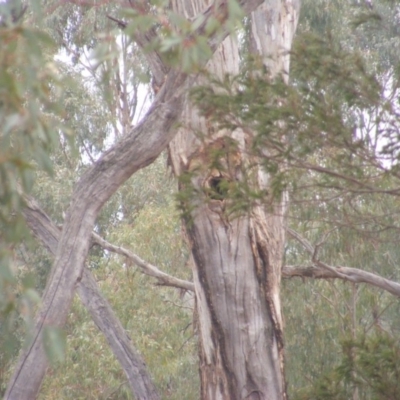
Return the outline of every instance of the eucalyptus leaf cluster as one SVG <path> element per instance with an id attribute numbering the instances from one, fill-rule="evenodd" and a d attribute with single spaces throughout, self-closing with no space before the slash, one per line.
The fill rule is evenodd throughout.
<path id="1" fill-rule="evenodd" d="M 33 314 L 40 301 L 35 285 L 35 281 L 27 271 L 26 264 L 17 259 L 15 246 L 28 236 L 22 212 L 24 205 L 24 195 L 32 192 L 38 171 L 52 176 L 54 164 L 52 153 L 58 146 L 61 141 L 72 148 L 70 133 L 63 122 L 65 116 L 61 101 L 62 97 L 62 87 L 65 83 L 53 58 L 56 48 L 52 39 L 40 27 L 24 24 L 26 18 L 38 19 L 40 15 L 40 7 L 37 2 L 33 1 L 28 11 L 28 5 L 18 2 L 3 2 L 0 6 L 0 198 L 0 313 L 2 320 L 2 346 L 10 350 L 4 354 L 12 353 L 15 346 L 23 336 L 21 327 L 24 323 L 31 328 L 33 324 Z"/>
<path id="2" fill-rule="evenodd" d="M 313 386 L 298 391 L 294 397 L 295 400 L 346 400 L 352 397 L 356 389 L 358 397 L 363 399 L 384 400 L 395 399 L 400 396 L 399 376 L 400 372 L 399 356 L 400 348 L 398 340 L 383 332 L 378 332 L 367 337 L 363 336 L 353 340 L 346 340 L 342 342 L 341 363 L 318 379 Z"/>
<path id="3" fill-rule="evenodd" d="M 308 177 L 307 190 L 322 188 L 341 191 L 351 190 L 359 195 L 387 189 L 387 185 L 394 184 L 397 178 L 399 123 L 397 106 L 394 97 L 398 90 L 394 84 L 388 89 L 379 75 L 371 72 L 362 53 L 346 50 L 331 37 L 322 38 L 309 32 L 298 36 L 291 54 L 292 65 L 291 82 L 287 85 L 283 75 L 272 80 L 267 70 L 259 67 L 261 60 L 249 60 L 241 74 L 235 77 L 227 77 L 223 80 L 212 79 L 209 85 L 193 89 L 192 97 L 204 116 L 223 129 L 231 131 L 238 129 L 251 133 L 253 138 L 249 151 L 261 164 L 271 178 L 271 186 L 278 197 L 283 190 L 299 191 L 300 175 Z"/>
<path id="4" fill-rule="evenodd" d="M 208 13 L 200 14 L 194 18 L 187 18 L 172 10 L 166 1 L 155 0 L 144 5 L 136 6 L 122 11 L 121 15 L 124 19 L 121 25 L 128 36 L 135 38 L 138 32 L 145 33 L 152 32 L 153 40 L 147 45 L 145 50 L 158 52 L 165 63 L 171 67 L 180 69 L 185 72 L 192 73 L 201 70 L 214 51 L 208 42 L 211 35 L 216 35 L 215 43 L 220 42 L 226 30 L 232 33 L 241 25 L 243 13 L 237 0 L 228 0 L 226 9 L 217 5 L 210 5 Z"/>

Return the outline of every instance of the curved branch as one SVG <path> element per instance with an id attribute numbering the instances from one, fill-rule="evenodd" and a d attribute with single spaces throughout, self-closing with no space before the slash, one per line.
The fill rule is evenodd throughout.
<path id="1" fill-rule="evenodd" d="M 157 267 L 147 262 L 131 251 L 122 247 L 114 245 L 107 241 L 93 231 L 92 236 L 92 243 L 96 244 L 107 250 L 123 256 L 131 261 L 140 268 L 141 272 L 158 280 L 158 285 L 175 287 L 176 288 L 194 292 L 194 286 L 192 282 L 177 278 L 164 272 Z M 53 255 L 55 255 L 61 231 L 51 220 L 35 200 L 29 196 L 24 196 L 26 207 L 23 212 L 28 225 L 33 233 Z"/>
<path id="2" fill-rule="evenodd" d="M 287 232 L 302 245 L 311 256 L 314 266 L 310 267 L 298 266 L 285 266 L 282 271 L 284 277 L 292 277 L 296 276 L 301 277 L 308 277 L 324 279 L 336 278 L 355 283 L 366 283 L 387 291 L 395 296 L 400 297 L 400 284 L 382 277 L 376 274 L 365 271 L 359 269 L 341 266 L 331 266 L 323 262 L 316 258 L 316 250 L 307 239 L 303 238 L 299 233 L 287 227 Z"/>
<path id="3" fill-rule="evenodd" d="M 119 246 L 115 246 L 99 236 L 99 235 L 93 232 L 93 242 L 105 249 L 125 257 L 141 268 L 142 272 L 147 275 L 153 277 L 157 279 L 160 285 L 175 287 L 181 289 L 194 292 L 194 285 L 192 282 L 180 279 L 170 275 L 162 271 L 155 266 L 147 262 L 129 250 Z"/>

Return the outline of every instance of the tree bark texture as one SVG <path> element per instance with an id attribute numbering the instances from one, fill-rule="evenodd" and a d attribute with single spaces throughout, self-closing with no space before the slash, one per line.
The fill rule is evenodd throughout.
<path id="1" fill-rule="evenodd" d="M 175 95 L 171 95 L 171 91 L 167 91 L 160 95 L 159 100 L 150 110 L 143 122 L 115 146 L 103 155 L 83 176 L 75 187 L 70 206 L 65 219 L 51 275 L 49 277 L 43 297 L 42 306 L 37 318 L 33 340 L 20 357 L 15 371 L 8 386 L 5 399 L 26 400 L 36 399 L 48 364 L 42 340 L 43 329 L 47 326 L 54 327 L 64 327 L 77 284 L 81 281 L 85 262 L 91 240 L 91 235 L 97 215 L 103 205 L 119 187 L 123 183 L 137 170 L 151 163 L 169 142 L 173 135 L 171 127 L 179 115 L 181 100 L 179 92 L 174 91 Z M 180 87 L 185 77 L 176 73 L 171 75 L 169 85 Z"/>
<path id="2" fill-rule="evenodd" d="M 186 100 L 182 122 L 183 126 L 169 146 L 171 163 L 175 174 L 179 176 L 188 172 L 191 177 L 190 184 L 198 195 L 189 200 L 190 217 L 186 219 L 186 229 L 192 255 L 200 340 L 199 352 L 200 360 L 201 391 L 203 400 L 220 400 L 248 399 L 283 400 L 287 398 L 284 378 L 282 324 L 280 297 L 280 286 L 285 234 L 285 216 L 288 198 L 284 195 L 268 208 L 261 204 L 256 204 L 249 214 L 233 218 L 226 216 L 225 209 L 230 200 L 210 198 L 209 189 L 221 178 L 233 181 L 241 180 L 241 168 L 250 162 L 247 149 L 252 139 L 239 130 L 232 132 L 215 129 L 205 117 L 200 116 L 196 107 Z M 287 77 L 289 65 L 288 53 L 298 19 L 299 7 L 297 0 L 274 0 L 263 3 L 251 16 L 251 48 L 263 61 L 272 76 L 282 73 Z M 237 74 L 239 70 L 239 55 L 238 42 L 229 36 L 219 47 L 207 65 L 208 71 L 220 78 L 227 74 Z M 201 0 L 173 0 L 174 9 L 189 18 L 209 4 Z M 260 189 L 268 188 L 268 176 L 258 167 L 255 183 Z M 210 159 L 213 151 L 219 151 L 218 168 Z M 228 148 L 232 139 L 236 144 L 236 148 Z M 180 186 L 184 192 L 187 188 L 187 183 Z"/>
<path id="3" fill-rule="evenodd" d="M 84 268 L 82 279 L 77 288 L 78 295 L 97 326 L 104 335 L 111 349 L 123 368 L 132 392 L 137 400 L 159 400 L 160 397 L 144 362 L 138 351 L 134 348 L 130 339 L 118 318 L 114 313 L 108 301 L 103 297 L 99 288 L 91 272 L 86 268 Z M 26 198 L 26 207 L 23 212 L 28 225 L 32 232 L 53 255 L 56 254 L 58 242 L 61 232 L 34 200 L 30 198 Z"/>
<path id="4" fill-rule="evenodd" d="M 166 147 L 176 133 L 172 128 L 181 114 L 184 88 L 184 84 L 191 79 L 187 74 L 172 69 L 166 77 L 165 82 L 148 112 L 140 124 L 101 157 L 81 178 L 75 187 L 71 199 L 70 206 L 67 212 L 51 274 L 48 280 L 42 301 L 42 305 L 37 317 L 32 342 L 22 351 L 4 397 L 8 400 L 32 400 L 36 398 L 48 364 L 42 340 L 43 329 L 47 326 L 61 328 L 65 324 L 77 284 L 81 281 L 95 220 L 103 205 L 134 172 L 152 163 Z M 239 3 L 247 14 L 255 10 L 261 0 L 240 0 Z M 215 37 L 210 38 L 210 44 L 214 46 Z M 204 24 L 211 15 L 205 14 Z"/>

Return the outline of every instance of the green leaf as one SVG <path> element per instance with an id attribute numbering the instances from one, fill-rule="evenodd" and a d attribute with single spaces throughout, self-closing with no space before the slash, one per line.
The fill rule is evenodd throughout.
<path id="1" fill-rule="evenodd" d="M 183 39 L 181 37 L 177 36 L 171 36 L 171 37 L 164 39 L 161 44 L 160 49 L 161 52 L 166 52 L 170 50 L 181 43 Z"/>
<path id="2" fill-rule="evenodd" d="M 185 50 L 182 54 L 182 70 L 186 72 L 188 72 L 190 71 L 193 64 L 192 62 L 191 53 L 189 50 Z"/>
<path id="3" fill-rule="evenodd" d="M 35 275 L 32 273 L 27 273 L 22 279 L 22 285 L 28 290 L 24 291 L 28 298 L 32 299 L 31 300 L 36 302 L 36 301 L 40 300 L 40 295 L 38 298 L 38 294 L 37 291 L 33 289 L 35 286 Z M 34 293 L 28 292 L 32 289 Z"/>
<path id="4" fill-rule="evenodd" d="M 132 36 L 138 31 L 146 31 L 151 28 L 154 24 L 155 22 L 155 18 L 151 15 L 136 15 L 132 20 L 127 26 L 124 32 L 128 35 Z"/>
<path id="5" fill-rule="evenodd" d="M 10 73 L 5 70 L 0 70 L 0 86 L 2 90 L 2 91 L 6 91 L 10 94 L 11 94 L 15 95 L 17 91 L 15 86 L 15 82 L 13 77 Z"/>
<path id="6" fill-rule="evenodd" d="M 196 39 L 196 41 L 198 48 L 200 54 L 201 60 L 207 60 L 212 57 L 212 52 L 207 40 L 207 38 L 203 36 L 198 36 Z"/>
<path id="7" fill-rule="evenodd" d="M 49 360 L 51 364 L 55 364 L 64 361 L 65 357 L 66 343 L 66 337 L 65 333 L 62 329 L 48 326 L 44 328 L 43 333 L 43 341 L 45 353 Z"/>
<path id="8" fill-rule="evenodd" d="M 29 50 L 29 55 L 32 61 L 35 57 L 33 56 L 37 56 L 40 57 L 42 53 L 41 50 L 39 42 L 37 37 L 32 30 L 26 29 L 22 29 L 22 32 L 21 30 L 22 35 L 26 40 Z"/>
<path id="9" fill-rule="evenodd" d="M 38 163 L 41 168 L 49 174 L 52 175 L 53 173 L 53 165 L 49 155 L 42 147 L 38 147 L 35 152 L 34 155 L 35 159 Z"/>
<path id="10" fill-rule="evenodd" d="M 23 294 L 22 301 L 24 301 L 31 311 L 31 315 L 26 315 L 27 318 L 31 319 L 32 323 L 33 321 L 33 315 L 34 315 L 33 311 L 36 305 L 37 306 L 41 301 L 41 297 L 37 291 L 33 288 L 29 288 L 25 290 Z M 31 279 L 27 283 L 25 279 L 24 285 L 25 284 L 33 285 L 35 284 L 35 280 L 33 276 L 31 276 Z"/>
<path id="11" fill-rule="evenodd" d="M 30 192 L 32 190 L 35 178 L 35 175 L 33 171 L 33 170 L 29 167 L 22 169 L 21 174 L 22 184 L 23 188 L 26 192 Z"/>
<path id="12" fill-rule="evenodd" d="M 220 22 L 214 17 L 212 15 L 208 20 L 205 27 L 205 32 L 208 36 L 216 32 L 221 26 Z"/>
<path id="13" fill-rule="evenodd" d="M 228 6 L 229 18 L 235 20 L 239 20 L 244 17 L 244 14 L 242 9 L 240 6 L 239 2 L 236 0 L 228 0 Z"/>
<path id="14" fill-rule="evenodd" d="M 12 281 L 14 280 L 14 276 L 11 270 L 10 265 L 11 265 L 9 257 L 3 256 L 0 259 L 0 276 L 7 281 Z"/>
<path id="15" fill-rule="evenodd" d="M 33 29 L 35 30 L 31 30 L 32 37 L 36 39 L 38 41 L 42 43 L 40 44 L 47 46 L 51 49 L 55 49 L 56 48 L 55 43 L 51 37 L 46 33 L 38 29 Z"/>
<path id="16" fill-rule="evenodd" d="M 178 14 L 173 12 L 169 12 L 168 15 L 170 22 L 171 22 L 178 28 L 186 32 L 188 32 L 190 29 L 190 23 L 187 19 L 182 16 Z"/>
<path id="17" fill-rule="evenodd" d="M 10 115 L 6 118 L 4 125 L 2 129 L 2 135 L 6 135 L 18 126 L 23 124 L 23 119 L 20 114 L 15 113 Z"/>
<path id="18" fill-rule="evenodd" d="M 194 32 L 203 24 L 205 20 L 205 16 L 202 14 L 198 16 L 192 24 L 191 27 L 191 31 Z"/>
<path id="19" fill-rule="evenodd" d="M 137 18 L 139 14 L 138 11 L 133 8 L 123 8 L 121 12 L 121 15 L 126 17 L 129 18 L 133 19 Z"/>
<path id="20" fill-rule="evenodd" d="M 42 2 L 39 0 L 31 0 L 30 3 L 30 7 L 35 15 L 36 20 L 37 19 L 42 16 Z"/>

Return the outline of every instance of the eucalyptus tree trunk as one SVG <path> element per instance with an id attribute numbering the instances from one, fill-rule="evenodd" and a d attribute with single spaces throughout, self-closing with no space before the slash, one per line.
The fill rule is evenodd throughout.
<path id="1" fill-rule="evenodd" d="M 190 176 L 190 184 L 197 195 L 188 198 L 190 215 L 186 221 L 186 229 L 192 255 L 200 340 L 199 349 L 202 399 L 256 399 L 281 400 L 287 398 L 284 375 L 283 347 L 280 287 L 285 232 L 284 228 L 287 196 L 283 195 L 267 209 L 261 202 L 253 207 L 249 214 L 232 218 L 224 211 L 231 200 L 222 196 L 210 196 L 213 190 L 218 192 L 219 181 L 239 181 L 243 178 L 240 171 L 255 160 L 250 159 L 248 148 L 252 140 L 251 134 L 237 130 L 233 132 L 217 129 L 187 100 L 185 104 L 182 120 L 182 127 L 169 146 L 170 158 L 174 173 L 179 176 L 186 173 Z M 287 76 L 291 43 L 298 19 L 299 0 L 271 0 L 264 3 L 251 16 L 251 50 L 261 57 L 272 77 L 284 71 Z M 239 52 L 237 40 L 227 37 L 207 65 L 209 72 L 221 78 L 226 74 L 237 74 L 239 70 Z M 205 0 L 173 0 L 174 9 L 189 19 L 208 6 Z M 254 185 L 264 189 L 268 187 L 268 176 L 257 166 Z M 218 163 L 213 162 L 211 154 L 218 154 Z M 181 185 L 181 190 L 187 191 L 187 183 Z"/>

